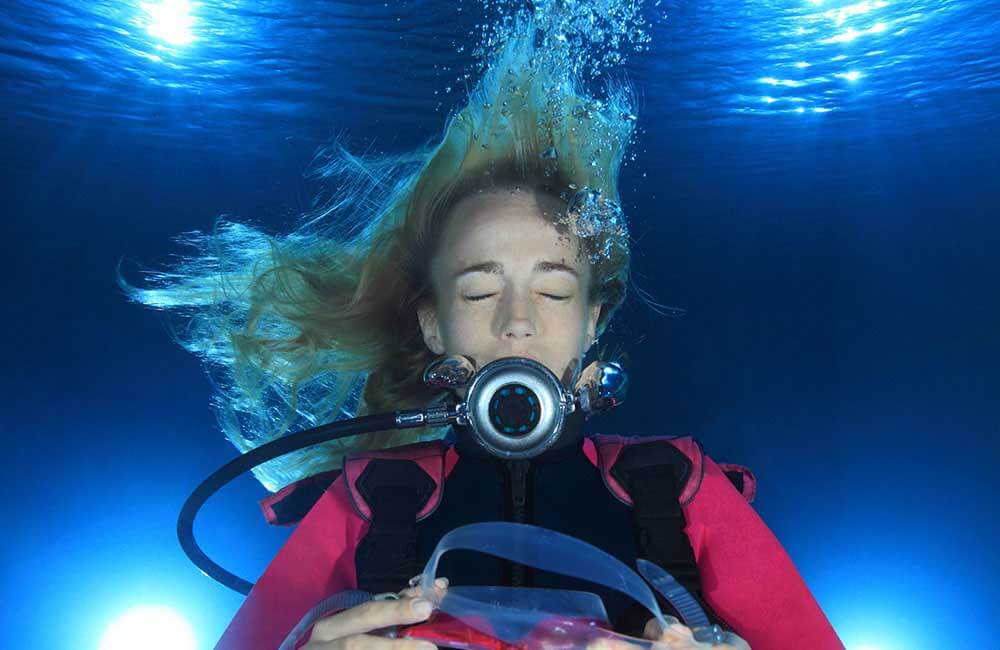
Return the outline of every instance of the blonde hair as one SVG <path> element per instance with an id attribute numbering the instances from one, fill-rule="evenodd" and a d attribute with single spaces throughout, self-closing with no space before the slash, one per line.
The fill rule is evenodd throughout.
<path id="1" fill-rule="evenodd" d="M 448 117 L 443 139 L 437 146 L 381 159 L 353 156 L 337 142 L 317 154 L 316 176 L 342 181 L 323 206 L 303 216 L 291 234 L 271 238 L 256 228 L 221 217 L 210 234 L 193 231 L 177 238 L 199 250 L 197 255 L 182 259 L 173 271 L 146 273 L 147 289 L 130 286 L 118 272 L 119 285 L 133 301 L 179 314 L 185 324 L 172 332 L 180 345 L 203 358 L 217 388 L 212 401 L 225 434 L 242 453 L 288 433 L 346 417 L 423 406 L 442 396 L 422 385 L 422 371 L 435 357 L 423 341 L 416 315 L 421 302 L 433 299 L 427 268 L 449 209 L 463 196 L 485 187 L 518 185 L 566 198 L 574 191 L 587 187 L 618 203 L 617 176 L 634 124 L 632 95 L 625 85 L 610 86 L 603 102 L 582 95 L 574 78 L 537 56 L 530 37 L 512 39 L 496 56 L 465 107 Z M 441 436 L 440 429 L 408 429 L 337 440 L 276 459 L 253 470 L 259 481 L 271 492 L 313 474 L 340 467 L 345 454 L 354 450 L 392 447 Z M 596 334 L 602 334 L 626 295 L 629 255 L 625 231 L 602 231 L 583 242 L 593 251 L 591 303 L 603 303 Z M 530 25 L 518 33 L 531 35 Z"/>

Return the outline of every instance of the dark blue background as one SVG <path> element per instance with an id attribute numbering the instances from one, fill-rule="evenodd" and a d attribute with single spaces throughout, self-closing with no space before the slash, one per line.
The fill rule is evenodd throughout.
<path id="1" fill-rule="evenodd" d="M 890 27 L 851 43 L 821 42 L 843 29 L 815 3 L 750 3 L 722 0 L 648 6 L 651 49 L 631 56 L 625 70 L 640 96 L 639 136 L 623 175 L 623 202 L 633 224 L 635 278 L 662 303 L 688 309 L 685 319 L 662 318 L 630 296 L 606 341 L 624 345 L 633 388 L 628 404 L 599 425 L 605 433 L 696 435 L 716 461 L 747 464 L 760 480 L 755 507 L 782 542 L 849 649 L 943 648 L 942 634 L 989 648 L 996 605 L 997 467 L 1000 462 L 1000 262 L 1000 188 L 998 10 L 991 2 L 911 2 L 872 7 Z M 163 268 L 180 249 L 169 241 L 178 232 L 207 228 L 223 212 L 283 233 L 319 188 L 303 177 L 316 147 L 341 132 L 355 151 L 398 152 L 439 136 L 448 110 L 463 102 L 459 74 L 471 67 L 472 24 L 485 15 L 478 3 L 462 2 L 329 3 L 291 2 L 203 7 L 203 34 L 189 49 L 156 50 L 153 39 L 133 27 L 127 3 L 12 2 L 5 9 L 0 57 L 4 259 L 2 413 L 6 514 L 2 646 L 94 649 L 107 623 L 133 605 L 172 605 L 192 622 L 204 648 L 215 642 L 243 599 L 201 575 L 185 558 L 174 536 L 175 516 L 191 488 L 235 454 L 208 410 L 210 386 L 197 360 L 171 343 L 160 315 L 126 302 L 113 281 L 119 256 L 133 282 L 140 267 Z M 267 493 L 248 475 L 218 495 L 204 509 L 195 532 L 207 552 L 235 573 L 255 580 L 288 534 L 265 525 L 255 502 Z M 800 78 L 785 64 L 799 59 L 826 62 Z M 797 45 L 789 33 L 798 25 L 824 30 Z M 808 80 L 793 88 L 759 81 L 782 77 Z M 865 73 L 853 83 L 834 76 L 850 68 Z"/>

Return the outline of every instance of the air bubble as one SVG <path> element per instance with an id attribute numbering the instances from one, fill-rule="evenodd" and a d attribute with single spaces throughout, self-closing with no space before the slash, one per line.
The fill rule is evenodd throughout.
<path id="1" fill-rule="evenodd" d="M 620 247 L 627 250 L 627 240 L 628 236 L 624 214 L 619 204 L 604 197 L 601 191 L 586 186 L 574 194 L 568 202 L 566 216 L 560 221 L 567 224 L 576 235 L 582 239 L 601 237 L 605 238 L 599 248 L 595 249 L 591 255 L 591 262 L 596 263 L 608 258 Z M 570 183 L 570 189 L 576 189 L 574 185 Z"/>

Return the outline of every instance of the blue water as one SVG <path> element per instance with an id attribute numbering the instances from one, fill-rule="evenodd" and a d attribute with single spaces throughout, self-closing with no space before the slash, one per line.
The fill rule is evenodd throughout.
<path id="1" fill-rule="evenodd" d="M 747 464 L 759 479 L 756 509 L 783 543 L 832 623 L 851 650 L 952 648 L 942 631 L 972 646 L 993 647 L 991 621 L 1000 604 L 995 586 L 1000 447 L 1000 225 L 1000 3 L 980 2 L 722 1 L 643 3 L 647 43 L 605 72 L 629 78 L 639 97 L 637 138 L 622 175 L 622 201 L 632 223 L 635 279 L 661 302 L 689 310 L 686 319 L 666 319 L 630 298 L 608 338 L 625 346 L 633 390 L 627 405 L 601 422 L 602 433 L 695 434 L 715 460 Z M 400 152 L 439 137 L 448 111 L 462 104 L 479 71 L 473 54 L 488 22 L 512 2 L 206 2 L 192 10 L 191 41 L 155 28 L 140 3 L 7 1 L 0 13 L 0 176 L 4 181 L 4 365 L 0 429 L 9 445 L 4 465 L 8 536 L 3 586 L 2 647 L 94 648 L 109 621 L 136 604 L 171 605 L 190 620 L 204 649 L 213 645 L 242 600 L 190 566 L 174 536 L 175 515 L 191 488 L 234 454 L 209 409 L 210 384 L 196 360 L 171 342 L 159 315 L 126 302 L 113 281 L 119 256 L 135 282 L 140 267 L 162 268 L 183 251 L 169 239 L 230 214 L 280 234 L 321 189 L 305 175 L 316 148 L 338 133 L 355 152 Z M 256 579 L 289 532 L 266 527 L 255 503 L 266 492 L 247 476 L 206 505 L 195 531 L 208 553 L 237 574 Z"/>

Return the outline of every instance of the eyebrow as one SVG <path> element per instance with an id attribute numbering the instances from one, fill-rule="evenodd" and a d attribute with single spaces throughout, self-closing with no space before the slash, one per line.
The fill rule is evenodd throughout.
<path id="1" fill-rule="evenodd" d="M 490 261 L 469 266 L 457 272 L 454 277 L 456 280 L 460 277 L 467 274 L 478 272 L 494 274 L 501 274 L 503 268 L 501 264 L 494 261 Z M 579 280 L 579 274 L 577 270 L 563 263 L 547 261 L 540 261 L 534 265 L 533 272 L 543 272 L 562 271 L 570 274 Z"/>

